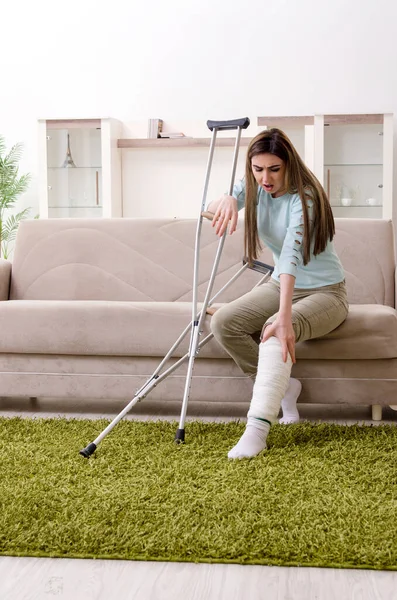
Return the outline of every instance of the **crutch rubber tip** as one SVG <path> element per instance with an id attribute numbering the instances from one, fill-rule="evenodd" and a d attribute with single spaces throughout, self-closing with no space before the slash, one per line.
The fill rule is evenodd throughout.
<path id="1" fill-rule="evenodd" d="M 92 442 L 85 448 L 80 451 L 79 454 L 86 458 L 89 458 L 95 451 L 97 447 L 95 443 Z"/>
<path id="2" fill-rule="evenodd" d="M 175 443 L 178 444 L 183 443 L 185 440 L 185 430 L 183 429 L 178 429 L 175 436 Z"/>

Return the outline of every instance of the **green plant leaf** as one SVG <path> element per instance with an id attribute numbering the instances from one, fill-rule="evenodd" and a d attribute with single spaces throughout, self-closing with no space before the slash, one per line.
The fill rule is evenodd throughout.
<path id="1" fill-rule="evenodd" d="M 19 176 L 19 162 L 21 158 L 23 149 L 23 143 L 15 143 L 6 155 L 6 146 L 4 136 L 0 135 L 0 258 L 2 253 L 6 257 L 9 253 L 9 243 L 15 239 L 16 232 L 20 221 L 28 216 L 29 208 L 22 211 L 4 221 L 4 216 L 6 211 L 14 206 L 19 197 L 27 190 L 31 180 L 31 174 L 27 173 Z"/>
<path id="2" fill-rule="evenodd" d="M 4 165 L 11 168 L 18 170 L 18 165 L 23 153 L 23 144 L 21 143 L 16 143 L 11 149 L 8 154 L 4 159 Z"/>
<path id="3" fill-rule="evenodd" d="M 21 220 L 26 219 L 28 216 L 30 208 L 26 208 L 15 215 L 11 215 L 2 226 L 2 237 L 3 241 L 8 243 L 15 240 L 16 234 Z"/>

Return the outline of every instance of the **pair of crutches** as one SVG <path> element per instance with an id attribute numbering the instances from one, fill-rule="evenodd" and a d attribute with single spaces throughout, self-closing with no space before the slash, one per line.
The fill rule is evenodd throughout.
<path id="1" fill-rule="evenodd" d="M 241 131 L 249 126 L 250 122 L 248 117 L 236 120 L 226 121 L 208 121 L 207 126 L 212 131 L 212 135 L 208 160 L 201 208 L 196 230 L 193 282 L 192 315 L 192 321 L 185 329 L 151 376 L 137 392 L 129 403 L 100 434 L 97 438 L 80 451 L 81 455 L 87 458 L 95 451 L 98 445 L 135 405 L 148 395 L 150 391 L 188 359 L 188 365 L 179 425 L 175 438 L 175 443 L 182 443 L 185 439 L 185 422 L 195 358 L 202 347 L 214 336 L 211 332 L 203 340 L 199 341 L 207 311 L 220 294 L 227 288 L 248 268 L 261 272 L 263 276 L 258 282 L 255 287 L 265 282 L 270 276 L 273 271 L 273 267 L 259 261 L 253 261 L 251 265 L 244 258 L 242 268 L 211 298 L 212 291 L 226 235 L 226 231 L 220 239 L 202 307 L 198 312 L 197 294 L 201 230 L 204 217 L 212 220 L 212 213 L 205 212 L 205 206 L 217 134 L 218 131 L 237 130 L 235 144 L 232 171 L 228 195 L 232 195 L 239 151 Z M 187 353 L 167 369 L 161 373 L 162 370 L 175 351 L 187 334 L 190 329 L 190 340 L 189 349 Z"/>

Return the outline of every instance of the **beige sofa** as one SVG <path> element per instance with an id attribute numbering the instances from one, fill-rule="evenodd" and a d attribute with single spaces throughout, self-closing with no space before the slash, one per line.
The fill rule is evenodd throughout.
<path id="1" fill-rule="evenodd" d="M 13 264 L 0 260 L 0 397 L 110 398 L 130 400 L 151 374 L 190 320 L 192 276 L 196 220 L 117 219 L 48 219 L 22 222 L 18 233 Z M 395 307 L 395 267 L 392 224 L 388 221 L 360 219 L 338 219 L 335 244 L 345 269 L 351 307 L 347 321 L 325 338 L 297 344 L 297 362 L 292 373 L 304 384 L 300 402 L 372 405 L 374 419 L 381 418 L 381 405 L 397 405 L 397 321 Z M 190 402 L 218 403 L 220 415 L 236 403 L 248 404 L 252 384 L 212 339 L 200 352 L 195 364 Z M 243 230 L 240 224 L 238 231 L 226 239 L 215 290 L 219 289 L 242 265 Z M 182 400 L 186 363 L 157 386 L 144 401 L 178 402 Z M 199 298 L 203 298 L 218 242 L 209 222 L 203 222 Z M 218 300 L 227 302 L 249 290 L 259 280 L 259 273 L 247 270 Z M 188 348 L 188 335 L 175 354 L 181 357 Z M 260 259 L 270 264 L 272 256 L 266 249 Z M 204 334 L 209 332 L 209 315 L 206 319 Z"/>

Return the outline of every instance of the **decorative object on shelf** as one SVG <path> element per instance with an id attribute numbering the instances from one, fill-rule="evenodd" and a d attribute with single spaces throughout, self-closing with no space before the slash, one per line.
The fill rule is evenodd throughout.
<path id="1" fill-rule="evenodd" d="M 335 185 L 335 197 L 337 204 L 331 204 L 334 206 L 340 205 L 345 207 L 352 206 L 357 206 L 355 207 L 363 206 L 361 197 L 362 197 L 360 186 L 358 184 L 354 187 L 348 187 L 343 183 Z M 377 205 L 380 203 L 374 199 L 369 199 L 363 204 L 372 205 Z"/>
<path id="2" fill-rule="evenodd" d="M 148 128 L 148 138 L 151 139 L 156 139 L 161 137 L 160 135 L 162 131 L 163 125 L 163 120 L 159 119 L 149 119 Z"/>
<path id="3" fill-rule="evenodd" d="M 67 150 L 65 159 L 62 166 L 64 168 L 76 168 L 76 166 L 74 162 L 71 154 L 70 145 L 70 136 L 68 132 L 67 137 Z"/>
<path id="4" fill-rule="evenodd" d="M 161 132 L 159 135 L 160 138 L 165 138 L 174 139 L 186 137 L 184 133 L 180 132 Z"/>
<path id="5" fill-rule="evenodd" d="M 352 199 L 348 197 L 343 197 L 342 199 L 341 197 L 341 202 L 342 206 L 350 206 L 352 202 Z"/>
<path id="6" fill-rule="evenodd" d="M 340 201 L 342 206 L 350 206 L 352 203 L 352 197 L 353 195 L 350 189 L 343 183 L 341 187 L 340 196 Z"/>
<path id="7" fill-rule="evenodd" d="M 365 200 L 365 203 L 370 206 L 377 206 L 379 203 L 377 199 L 375 198 L 369 198 Z"/>

